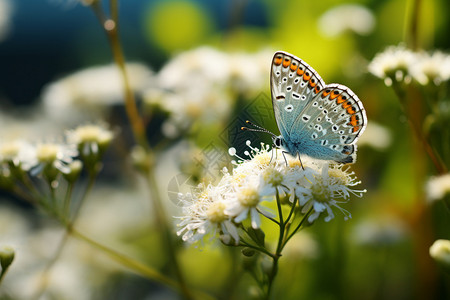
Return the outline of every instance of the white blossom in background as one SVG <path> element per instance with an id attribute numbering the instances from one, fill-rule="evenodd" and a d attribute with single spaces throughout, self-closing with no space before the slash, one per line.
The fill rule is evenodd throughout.
<path id="1" fill-rule="evenodd" d="M 176 137 L 196 124 L 206 125 L 219 124 L 228 118 L 237 99 L 242 96 L 252 99 L 268 86 L 268 79 L 266 75 L 267 63 L 271 58 L 273 52 L 266 50 L 254 53 L 245 53 L 241 52 L 231 53 L 223 52 L 210 47 L 202 47 L 183 52 L 172 59 L 157 73 L 155 80 L 155 84 L 143 94 L 144 102 L 150 108 L 158 107 L 170 114 L 162 126 L 163 134 L 169 137 Z"/>
<path id="2" fill-rule="evenodd" d="M 88 124 L 86 125 L 81 125 L 74 129 L 66 132 L 66 135 L 68 143 L 76 145 L 82 156 L 86 156 L 91 154 L 95 155 L 102 154 L 106 148 L 111 142 L 114 136 L 113 132 L 106 128 L 106 125 L 100 125 Z"/>
<path id="3" fill-rule="evenodd" d="M 319 18 L 318 23 L 319 30 L 326 36 L 333 37 L 339 36 L 346 31 L 352 31 L 360 35 L 368 35 L 373 31 L 376 22 L 374 16 L 370 10 L 364 6 L 353 4 L 346 4 L 331 8 L 327 11 Z"/>
<path id="4" fill-rule="evenodd" d="M 407 237 L 408 229 L 407 225 L 401 220 L 393 216 L 384 216 L 380 218 L 366 220 L 357 224 L 354 229 L 352 236 L 355 242 L 360 245 L 369 246 L 385 246 L 397 243 L 403 240 Z"/>
<path id="5" fill-rule="evenodd" d="M 76 145 L 57 142 L 41 142 L 34 145 L 34 156 L 29 155 L 29 160 L 25 160 L 21 162 L 25 167 L 23 168 L 30 170 L 32 175 L 37 175 L 41 173 L 46 166 L 51 166 L 63 173 L 67 173 L 71 170 L 66 166 L 74 160 L 72 159 L 78 155 Z"/>
<path id="6" fill-rule="evenodd" d="M 430 248 L 429 251 L 431 257 L 445 266 L 450 269 L 450 240 L 442 239 L 438 239 L 440 240 L 436 240 Z"/>
<path id="7" fill-rule="evenodd" d="M 375 149 L 379 150 L 383 150 L 389 147 L 392 142 L 392 138 L 390 130 L 384 126 L 379 124 L 372 120 L 367 126 L 364 133 L 358 140 L 358 146 L 369 146 Z"/>
<path id="8" fill-rule="evenodd" d="M 0 162 L 6 166 L 9 162 L 12 162 L 14 166 L 22 168 L 25 171 L 27 171 L 33 166 L 29 163 L 34 160 L 35 154 L 35 150 L 33 146 L 28 142 L 24 140 L 18 139 L 19 140 L 3 141 L 0 145 Z"/>
<path id="9" fill-rule="evenodd" d="M 99 115 L 106 108 L 116 104 L 121 104 L 124 102 L 123 95 L 123 82 L 119 70 L 115 64 L 109 64 L 111 65 L 92 67 L 78 71 L 49 84 L 45 87 L 41 96 L 42 104 L 44 112 L 55 119 L 63 121 L 66 119 L 76 121 L 84 120 L 93 115 Z M 130 81 L 131 87 L 134 93 L 139 94 L 150 85 L 153 74 L 151 70 L 145 65 L 138 63 L 127 63 L 126 66 Z"/>
<path id="10" fill-rule="evenodd" d="M 446 195 L 450 195 L 450 174 L 446 174 L 442 175 L 433 177 L 430 178 L 426 184 L 425 189 L 427 199 L 430 203 L 436 201 L 443 199 Z"/>
<path id="11" fill-rule="evenodd" d="M 414 63 L 417 58 L 414 52 L 406 48 L 402 45 L 397 46 L 391 46 L 387 48 L 382 52 L 377 54 L 374 58 L 370 63 L 368 67 L 368 71 L 379 78 L 384 80 L 386 85 L 388 86 L 392 85 L 392 80 L 410 82 L 411 78 L 409 72 L 410 67 Z"/>
<path id="12" fill-rule="evenodd" d="M 201 239 L 206 235 L 231 235 L 235 241 L 239 241 L 235 231 L 244 220 L 249 220 L 252 228 L 259 228 L 261 224 L 261 217 L 275 218 L 275 214 L 264 204 L 274 200 L 277 194 L 288 201 L 293 202 L 297 198 L 303 213 L 313 210 L 307 221 L 312 222 L 324 213 L 328 214 L 323 219 L 329 222 L 334 216 L 333 209 L 337 209 L 344 213 L 345 218 L 351 217 L 350 213 L 339 206 L 349 201 L 350 195 L 361 197 L 365 190 L 358 190 L 354 187 L 359 184 L 353 172 L 349 172 L 347 168 L 340 165 L 335 165 L 325 161 L 318 161 L 305 157 L 301 157 L 305 170 L 301 168 L 298 158 L 288 157 L 287 165 L 280 150 L 273 156 L 267 145 L 262 144 L 260 149 L 253 147 L 248 140 L 247 145 L 251 150 L 243 152 L 247 159 L 240 158 L 233 147 L 228 152 L 239 160 L 233 161 L 234 167 L 231 173 L 224 169 L 224 175 L 217 185 L 200 186 L 196 193 L 179 194 L 179 200 L 183 208 L 183 215 L 177 218 L 182 219 L 178 225 L 182 229 L 177 233 L 182 236 L 184 241 L 194 242 Z"/>
<path id="13" fill-rule="evenodd" d="M 432 53 L 428 53 L 424 52 L 417 54 L 417 58 L 410 68 L 410 72 L 413 78 L 422 85 L 426 85 L 430 83 L 437 85 L 449 80 L 450 76 L 450 56 L 440 51 L 436 51 Z"/>
<path id="14" fill-rule="evenodd" d="M 391 46 L 382 52 L 377 54 L 371 62 L 368 67 L 369 72 L 378 77 L 384 80 L 386 85 L 390 86 L 393 82 L 393 80 L 408 83 L 413 79 L 423 86 L 431 83 L 438 85 L 450 79 L 450 56 L 440 51 L 435 51 L 431 53 L 423 52 L 414 52 L 406 48 L 402 45 L 397 46 Z"/>
<path id="15" fill-rule="evenodd" d="M 0 42 L 7 38 L 8 35 L 10 31 L 12 15 L 13 15 L 13 8 L 12 4 L 10 0 L 0 0 Z"/>
<path id="16" fill-rule="evenodd" d="M 163 89 L 168 89 L 176 91 L 183 91 L 187 89 L 195 89 L 210 85 L 216 85 L 220 86 L 227 82 L 230 75 L 230 71 L 229 58 L 227 54 L 223 52 L 210 47 L 203 46 L 189 51 L 182 52 L 170 60 L 158 73 L 156 78 L 157 82 L 157 86 Z"/>

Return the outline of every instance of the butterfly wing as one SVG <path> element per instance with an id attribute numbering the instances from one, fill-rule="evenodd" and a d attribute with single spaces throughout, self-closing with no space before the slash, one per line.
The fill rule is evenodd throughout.
<path id="1" fill-rule="evenodd" d="M 367 126 L 367 119 L 364 107 L 359 99 L 348 87 L 338 84 L 330 84 L 321 89 L 302 110 L 295 120 L 289 133 L 290 138 L 293 144 L 299 145 L 300 152 L 315 157 L 323 159 L 333 160 L 344 163 L 353 163 L 356 159 L 356 142 Z"/>
<path id="2" fill-rule="evenodd" d="M 318 94 L 325 84 L 319 75 L 306 63 L 300 59 L 286 52 L 279 51 L 274 54 L 272 62 L 271 75 L 271 85 L 272 101 L 276 122 L 283 137 L 287 142 L 290 138 L 290 133 L 298 115 L 304 109 L 314 96 Z"/>

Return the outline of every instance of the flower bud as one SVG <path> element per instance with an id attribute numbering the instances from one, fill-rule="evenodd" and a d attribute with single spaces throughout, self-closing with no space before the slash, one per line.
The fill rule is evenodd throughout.
<path id="1" fill-rule="evenodd" d="M 14 258 L 15 254 L 15 252 L 13 248 L 9 246 L 4 246 L 0 247 L 0 264 L 2 268 L 2 273 L 4 273 L 11 264 Z"/>
<path id="2" fill-rule="evenodd" d="M 79 160 L 74 160 L 74 161 L 70 163 L 67 167 L 68 168 L 68 172 L 67 173 L 63 173 L 64 178 L 70 183 L 72 183 L 76 181 L 78 179 L 81 172 L 83 168 L 83 163 Z"/>
<path id="3" fill-rule="evenodd" d="M 450 240 L 440 239 L 435 241 L 429 250 L 430 256 L 436 261 L 442 265 L 448 270 L 450 271 Z"/>
<path id="4" fill-rule="evenodd" d="M 147 173 L 150 169 L 153 163 L 152 157 L 143 147 L 139 146 L 136 146 L 132 149 L 131 154 L 131 158 L 134 166 L 140 171 L 144 173 Z"/>

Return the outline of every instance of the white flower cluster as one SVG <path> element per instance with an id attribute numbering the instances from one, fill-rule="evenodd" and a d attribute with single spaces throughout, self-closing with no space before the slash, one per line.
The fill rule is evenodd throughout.
<path id="1" fill-rule="evenodd" d="M 423 52 L 414 52 L 401 45 L 399 46 L 389 46 L 384 52 L 377 54 L 368 67 L 369 72 L 378 77 L 384 80 L 386 85 L 390 86 L 394 81 L 404 81 L 409 84 L 413 79 L 423 86 L 431 83 L 438 85 L 450 79 L 450 56 L 439 51 L 431 53 Z"/>
<path id="2" fill-rule="evenodd" d="M 144 101 L 149 107 L 158 106 L 171 115 L 163 125 L 163 132 L 166 136 L 173 137 L 179 135 L 181 131 L 188 129 L 193 123 L 208 124 L 225 120 L 231 112 L 234 102 L 241 96 L 252 99 L 268 85 L 268 79 L 266 75 L 267 63 L 272 55 L 272 51 L 265 50 L 255 53 L 226 53 L 210 47 L 201 47 L 180 54 L 168 62 L 155 76 L 155 88 L 150 88 L 144 95 Z"/>
<path id="3" fill-rule="evenodd" d="M 182 228 L 176 233 L 185 241 L 192 242 L 198 241 L 208 234 L 214 237 L 219 234 L 225 243 L 239 243 L 239 228 L 244 220 L 249 220 L 253 228 L 259 228 L 261 224 L 260 215 L 270 218 L 275 218 L 274 214 L 264 205 L 264 201 L 271 201 L 277 196 L 283 204 L 300 205 L 302 215 L 310 211 L 308 221 L 313 222 L 326 210 L 325 222 L 334 218 L 333 207 L 337 208 L 344 213 L 346 219 L 352 216 L 349 212 L 341 208 L 340 204 L 348 202 L 351 194 L 361 197 L 365 190 L 355 190 L 354 186 L 359 184 L 353 172 L 349 172 L 341 165 L 335 165 L 328 162 L 302 158 L 303 169 L 298 158 L 284 157 L 280 151 L 269 151 L 269 146 L 261 143 L 261 149 L 253 148 L 248 140 L 246 145 L 252 149 L 243 153 L 250 159 L 245 160 L 237 156 L 234 147 L 229 150 L 230 154 L 239 158 L 238 162 L 233 162 L 235 166 L 231 174 L 225 167 L 223 177 L 216 186 L 208 185 L 200 185 L 195 193 L 179 194 L 179 199 L 183 207 L 183 216 L 179 217 L 182 221 L 177 225 Z"/>
<path id="4" fill-rule="evenodd" d="M 79 147 L 87 143 L 92 151 L 108 145 L 112 139 L 113 135 L 111 132 L 103 127 L 95 125 L 83 125 L 72 131 L 67 131 L 66 142 L 47 142 L 33 143 L 23 140 L 17 140 L 5 141 L 0 144 L 0 164 L 2 179 L 8 178 L 15 173 L 23 171 L 30 171 L 30 174 L 34 176 L 51 169 L 64 174 L 69 174 L 72 170 L 71 166 L 74 162 L 77 169 L 78 167 L 75 158 L 79 156 Z"/>

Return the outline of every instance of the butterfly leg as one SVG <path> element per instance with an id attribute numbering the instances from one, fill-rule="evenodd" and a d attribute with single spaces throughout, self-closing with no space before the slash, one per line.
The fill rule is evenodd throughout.
<path id="1" fill-rule="evenodd" d="M 282 151 L 282 154 L 286 164 L 287 167 L 288 165 L 288 163 L 286 158 L 285 153 L 290 153 L 286 151 Z"/>
<path id="2" fill-rule="evenodd" d="M 300 157 L 300 153 L 298 153 L 298 157 L 303 171 L 305 170 L 302 162 Z"/>

